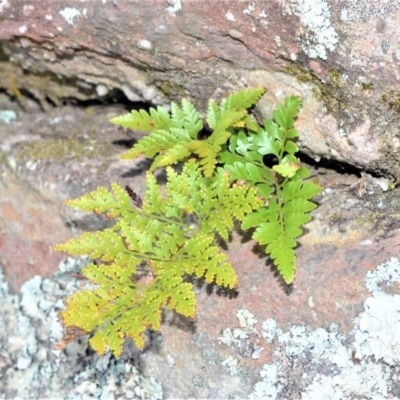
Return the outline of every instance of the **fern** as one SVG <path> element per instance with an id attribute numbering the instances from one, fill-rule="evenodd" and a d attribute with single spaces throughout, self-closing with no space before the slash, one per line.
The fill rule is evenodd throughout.
<path id="1" fill-rule="evenodd" d="M 101 187 L 77 199 L 67 201 L 67 205 L 86 212 L 103 213 L 116 221 L 112 227 L 96 232 L 88 232 L 64 244 L 56 245 L 54 249 L 76 255 L 88 255 L 100 264 L 89 264 L 82 272 L 85 277 L 96 285 L 94 290 L 84 290 L 68 299 L 66 310 L 61 312 L 61 318 L 67 328 L 67 336 L 56 348 L 61 348 L 73 338 L 91 332 L 90 344 L 101 355 L 109 348 L 116 356 L 121 354 L 122 345 L 126 337 L 131 337 L 140 349 L 144 346 L 143 332 L 149 328 L 156 330 L 160 327 L 162 308 L 167 307 L 191 318 L 195 316 L 196 302 L 192 285 L 187 277 L 193 276 L 231 288 L 237 286 L 237 276 L 227 257 L 215 244 L 217 236 L 227 240 L 236 220 L 240 222 L 243 229 L 254 229 L 253 238 L 266 249 L 286 282 L 293 280 L 296 267 L 294 250 L 298 236 L 302 233 L 301 226 L 310 220 L 309 212 L 317 206 L 309 200 L 322 189 L 310 181 L 303 181 L 310 174 L 295 156 L 298 149 L 294 141 L 298 135 L 294 125 L 301 103 L 297 96 L 286 97 L 273 113 L 273 119 L 266 119 L 262 128 L 249 116 L 247 109 L 255 104 L 264 91 L 260 88 L 235 93 L 218 103 L 209 101 L 206 117 L 208 125 L 212 132 L 206 139 L 198 139 L 204 125 L 199 114 L 191 103 L 183 99 L 181 105 L 172 104 L 170 113 L 159 107 L 148 112 L 142 110 L 114 118 L 111 122 L 133 129 L 151 132 L 122 157 L 128 159 L 142 155 L 155 158 L 147 177 L 147 189 L 143 200 L 131 189 L 112 184 L 110 190 Z M 167 166 L 167 185 L 163 196 L 152 171 L 159 166 Z M 180 161 L 184 162 L 182 173 L 177 173 L 170 165 Z M 275 161 L 271 167 L 264 162 L 266 156 Z"/>
<path id="2" fill-rule="evenodd" d="M 224 164 L 223 170 L 229 171 L 233 180 L 242 180 L 249 184 L 258 188 L 260 193 L 265 197 L 266 205 L 260 208 L 256 212 L 249 214 L 242 225 L 242 229 L 256 228 L 253 237 L 260 245 L 267 245 L 266 252 L 274 261 L 286 283 L 293 282 L 296 265 L 296 257 L 293 249 L 296 245 L 296 238 L 302 234 L 301 226 L 311 219 L 308 213 L 317 206 L 309 200 L 322 190 L 319 186 L 309 181 L 302 180 L 310 175 L 307 170 L 294 155 L 299 150 L 293 140 L 299 135 L 294 128 L 294 123 L 301 105 L 301 99 L 295 96 L 286 98 L 273 113 L 274 120 L 266 119 L 264 123 L 264 128 L 248 135 L 240 131 L 234 140 L 221 152 L 219 160 Z M 269 169 L 263 162 L 263 156 L 274 156 L 278 163 Z"/>
<path id="3" fill-rule="evenodd" d="M 246 89 L 231 95 L 218 106 L 214 101 L 210 100 L 207 113 L 207 122 L 214 132 L 205 140 L 198 140 L 198 134 L 204 128 L 199 114 L 191 103 L 184 99 L 181 108 L 173 102 L 171 106 L 171 116 L 161 107 L 150 109 L 150 114 L 143 110 L 111 119 L 110 122 L 140 131 L 151 131 L 150 135 L 142 139 L 130 150 L 121 157 L 128 160 L 143 155 L 150 158 L 156 156 L 150 169 L 152 171 L 158 167 L 172 164 L 185 159 L 192 153 L 198 155 L 206 176 L 210 177 L 214 171 L 218 155 L 222 145 L 227 142 L 232 133 L 232 128 L 247 126 L 251 129 L 256 129 L 256 125 L 247 114 L 247 109 L 257 102 L 257 101 L 265 91 L 261 88 L 251 90 Z"/>
<path id="4" fill-rule="evenodd" d="M 228 174 L 220 174 L 210 186 L 210 179 L 203 177 L 198 161 L 191 160 L 185 164 L 181 174 L 177 174 L 171 167 L 167 168 L 168 183 L 165 198 L 161 196 L 159 188 L 153 175 L 147 174 L 148 187 L 141 209 L 130 203 L 128 194 L 114 183 L 111 192 L 100 189 L 68 203 L 81 210 L 101 211 L 114 216 L 123 216 L 114 227 L 98 232 L 86 233 L 77 239 L 72 239 L 65 244 L 54 246 L 55 249 L 77 255 L 88 255 L 93 259 L 99 259 L 106 263 L 99 266 L 91 264 L 83 270 L 83 275 L 99 286 L 93 291 L 86 290 L 71 297 L 67 303 L 67 309 L 61 313 L 64 325 L 77 327 L 93 334 L 90 343 L 102 355 L 107 345 L 118 357 L 125 337 L 130 336 L 141 349 L 144 345 L 143 332 L 148 328 L 159 329 L 162 307 L 166 306 L 188 317 L 194 317 L 196 302 L 191 284 L 183 279 L 189 274 L 232 288 L 237 284 L 237 277 L 225 254 L 214 244 L 216 232 L 226 237 L 235 220 L 243 221 L 247 214 L 263 204 L 258 197 L 256 189 L 245 186 L 231 185 Z M 141 266 L 145 265 L 153 279 L 144 283 L 136 282 L 134 278 Z M 189 216 L 197 223 L 197 227 L 188 227 L 184 221 Z M 216 209 L 221 212 L 216 217 Z M 211 222 L 218 219 L 219 223 Z"/>

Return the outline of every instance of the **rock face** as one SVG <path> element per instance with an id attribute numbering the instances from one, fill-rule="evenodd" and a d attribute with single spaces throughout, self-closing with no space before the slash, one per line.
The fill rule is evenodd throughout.
<path id="1" fill-rule="evenodd" d="M 149 338 L 152 344 L 140 357 L 143 372 L 158 379 L 167 398 L 195 397 L 200 398 L 245 398 L 260 379 L 259 370 L 263 364 L 271 362 L 273 349 L 260 335 L 262 322 L 272 317 L 285 330 L 289 324 L 298 324 L 311 331 L 316 328 L 329 328 L 332 322 L 340 325 L 340 332 L 347 334 L 352 327 L 354 318 L 362 312 L 362 305 L 368 294 L 363 281 L 367 272 L 394 256 L 400 240 L 399 189 L 388 191 L 388 180 L 335 172 L 321 167 L 311 167 L 311 174 L 317 176 L 325 191 L 315 199 L 319 204 L 296 251 L 298 269 L 293 286 L 285 286 L 269 260 L 256 249 L 253 242 L 234 234 L 228 249 L 228 256 L 238 274 L 239 282 L 238 292 L 230 295 L 211 287 L 198 288 L 196 295 L 198 301 L 196 321 L 189 321 L 176 315 L 166 315 L 160 332 Z M 62 242 L 83 231 L 100 229 L 108 222 L 83 213 L 77 213 L 63 205 L 63 200 L 81 195 L 100 185 L 108 187 L 110 183 L 129 184 L 139 195 L 144 193 L 144 171 L 148 165 L 144 160 L 120 161 L 117 156 L 139 135 L 131 132 L 132 138 L 107 120 L 125 110 L 116 106 L 93 106 L 85 109 L 65 106 L 54 108 L 49 114 L 32 108 L 28 113 L 20 113 L 9 123 L 1 122 L 0 137 L 1 156 L 0 172 L 0 263 L 13 290 L 18 292 L 22 284 L 37 275 L 50 276 L 57 271 L 58 261 L 65 255 L 49 252 L 49 246 Z M 220 340 L 225 329 L 240 328 L 237 317 L 239 310 L 248 310 L 259 321 L 254 330 L 245 331 L 246 339 L 231 339 L 228 345 Z M 16 105 L 2 100 L 0 109 L 10 109 Z M 20 358 L 17 349 L 6 365 Z M 313 372 L 318 372 L 322 361 L 313 366 Z M 285 382 L 290 382 L 292 376 L 289 371 Z M 38 283 L 37 292 L 44 290 Z M 9 382 L 13 382 L 11 371 Z"/>
<path id="2" fill-rule="evenodd" d="M 17 96 L 20 91 L 32 93 L 46 109 L 48 100 L 59 105 L 61 99 L 71 97 L 83 100 L 93 98 L 109 99 L 122 91 L 130 101 L 150 101 L 156 104 L 187 97 L 203 105 L 209 97 L 217 98 L 239 87 L 262 85 L 269 91 L 260 107 L 261 115 L 267 115 L 270 106 L 289 94 L 302 95 L 304 105 L 299 123 L 301 128 L 301 150 L 318 160 L 322 157 L 337 159 L 377 173 L 389 174 L 396 178 L 400 177 L 400 164 L 397 157 L 400 147 L 398 138 L 400 102 L 397 87 L 399 64 L 400 6 L 396 1 L 361 2 L 353 0 L 337 2 L 325 0 L 257 1 L 251 2 L 163 0 L 153 1 L 151 7 L 147 2 L 110 0 L 77 2 L 56 0 L 27 3 L 21 0 L 0 2 L 1 28 L 1 67 L 0 86 Z"/>
<path id="3" fill-rule="evenodd" d="M 302 95 L 304 105 L 297 123 L 302 151 L 317 160 L 331 158 L 396 179 L 400 178 L 398 119 L 400 95 L 397 91 L 400 7 L 397 2 L 319 1 L 304 0 L 247 2 L 170 0 L 149 2 L 116 0 L 31 2 L 3 0 L 0 4 L 0 86 L 16 99 L 24 109 L 0 95 L 0 263 L 13 290 L 17 293 L 24 282 L 36 275 L 51 276 L 63 255 L 50 252 L 49 247 L 85 230 L 97 230 L 108 222 L 64 207 L 62 202 L 112 182 L 129 185 L 141 195 L 144 190 L 145 160 L 121 161 L 117 157 L 140 136 L 136 132 L 127 133 L 108 123 L 110 118 L 127 110 L 118 104 L 82 108 L 69 105 L 72 98 L 82 101 L 101 99 L 107 104 L 121 98 L 121 93 L 132 102 L 143 101 L 164 105 L 185 97 L 203 108 L 210 97 L 217 99 L 239 88 L 261 85 L 269 89 L 254 112 L 261 118 L 269 116 L 273 107 L 288 94 Z M 198 291 L 198 314 L 195 322 L 167 316 L 161 331 L 165 341 L 156 350 L 143 355 L 144 371 L 158 377 L 168 397 L 246 397 L 259 379 L 258 369 L 271 359 L 272 348 L 254 331 L 250 348 L 230 348 L 218 340 L 224 329 L 238 327 L 237 310 L 248 309 L 260 323 L 272 317 L 284 328 L 290 323 L 305 325 L 308 330 L 337 323 L 343 332 L 348 333 L 368 294 L 363 283 L 365 274 L 394 255 L 400 240 L 400 190 L 387 191 L 388 180 L 329 170 L 320 165 L 311 169 L 325 190 L 316 200 L 318 205 L 296 252 L 298 269 L 293 287 L 283 286 L 269 260 L 260 256 L 252 243 L 235 236 L 227 252 L 239 276 L 238 296 L 230 298 L 203 288 Z M 35 107 L 32 97 L 40 103 L 42 110 Z M 263 346 L 265 351 L 252 358 Z"/>

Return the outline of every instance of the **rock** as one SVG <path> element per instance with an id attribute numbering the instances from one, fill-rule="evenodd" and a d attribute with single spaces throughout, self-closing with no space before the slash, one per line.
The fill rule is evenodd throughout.
<path id="1" fill-rule="evenodd" d="M 145 378 L 130 361 L 117 360 L 109 354 L 101 359 L 88 349 L 88 337 L 83 337 L 73 342 L 62 351 L 56 351 L 51 348 L 62 339 L 63 333 L 61 326 L 57 319 L 57 315 L 60 309 L 57 303 L 80 288 L 75 279 L 64 272 L 78 272 L 87 261 L 83 259 L 79 260 L 65 259 L 61 265 L 62 272 L 57 272 L 52 278 L 43 281 L 37 276 L 23 284 L 21 298 L 11 292 L 0 268 L 0 297 L 2 301 L 2 307 L 0 311 L 0 354 L 1 396 L 5 398 L 54 398 L 56 392 L 57 398 L 66 398 L 75 399 L 89 397 L 99 399 L 120 397 L 134 399 L 162 399 L 162 386 L 153 378 Z M 59 287 L 51 293 L 43 290 L 45 286 Z M 30 315 L 25 314 L 26 302 L 31 302 Z M 51 305 L 45 310 L 40 309 L 40 304 L 45 302 Z M 29 290 L 35 287 L 35 296 L 31 296 Z"/>
<path id="2" fill-rule="evenodd" d="M 350 1 L 338 4 L 321 0 L 310 7 L 310 1 L 270 2 L 263 9 L 257 4 L 231 3 L 220 13 L 197 2 L 157 1 L 157 13 L 140 1 L 134 4 L 120 1 L 82 2 L 74 7 L 58 1 L 24 4 L 20 1 L 0 3 L 2 30 L 0 87 L 6 88 L 24 106 L 26 111 L 0 97 L 0 109 L 14 112 L 16 117 L 0 122 L 0 264 L 13 291 L 21 294 L 23 299 L 11 294 L 5 281 L 0 281 L 4 309 L 14 310 L 0 315 L 0 327 L 10 329 L 6 336 L 1 336 L 0 368 L 10 396 L 18 395 L 21 381 L 33 381 L 41 374 L 51 380 L 50 390 L 59 392 L 66 381 L 74 383 L 75 396 L 112 397 L 116 391 L 115 376 L 123 376 L 125 398 L 160 396 L 160 381 L 167 398 L 247 397 L 257 386 L 261 367 L 264 375 L 260 394 L 287 384 L 290 374 L 288 348 L 279 347 L 280 365 L 264 366 L 277 361 L 262 323 L 273 317 L 277 328 L 286 332 L 291 324 L 301 325 L 301 340 L 313 338 L 317 329 L 328 331 L 335 322 L 337 335 L 348 335 L 354 326 L 353 319 L 362 314 L 364 301 L 369 295 L 363 281 L 368 271 L 391 258 L 400 241 L 399 189 L 390 189 L 389 176 L 400 178 L 396 119 L 398 94 L 391 91 L 399 69 L 395 61 L 398 45 L 391 40 L 397 33 L 398 9 L 391 2 L 384 10 L 367 4 L 354 6 Z M 268 258 L 249 239 L 235 234 L 226 251 L 240 279 L 237 291 L 227 291 L 211 286 L 197 288 L 197 318 L 193 321 L 167 312 L 160 332 L 146 334 L 148 346 L 143 354 L 127 341 L 121 361 L 108 355 L 98 363 L 84 341 L 75 343 L 66 352 L 55 352 L 41 342 L 56 342 L 63 334 L 55 315 L 63 306 L 63 300 L 76 289 L 77 281 L 68 276 L 55 274 L 63 255 L 49 250 L 50 246 L 82 233 L 108 226 L 105 218 L 74 212 L 62 202 L 114 181 L 131 187 L 141 195 L 145 189 L 144 172 L 149 165 L 145 160 L 121 161 L 117 157 L 141 136 L 136 132 L 126 132 L 108 123 L 108 119 L 127 110 L 120 104 L 80 108 L 61 103 L 67 99 L 112 101 L 122 91 L 130 101 L 150 101 L 156 105 L 187 97 L 203 107 L 210 96 L 218 99 L 238 88 L 262 85 L 268 89 L 254 113 L 260 117 L 270 116 L 275 104 L 289 94 L 302 95 L 304 104 L 297 125 L 301 150 L 317 160 L 331 158 L 386 175 L 384 179 L 332 170 L 321 162 L 309 166 L 313 175 L 325 189 L 315 200 L 319 205 L 299 242 L 296 279 L 291 287 L 284 284 Z M 328 379 L 328 389 L 337 388 L 344 375 L 358 371 L 347 366 L 349 351 L 334 340 L 335 356 L 325 365 L 312 363 L 308 379 L 296 374 L 298 396 L 302 381 L 311 386 L 307 394 L 311 399 Z M 388 371 L 380 364 L 362 369 L 362 378 L 375 370 L 388 377 Z M 72 359 L 90 363 L 88 369 L 74 363 L 72 371 L 59 365 Z M 35 96 L 47 113 L 41 111 L 25 93 Z M 130 363 L 139 361 L 145 380 Z M 61 267 L 62 272 L 70 272 L 68 259 Z M 303 363 L 310 361 L 303 352 L 300 356 Z M 294 395 L 286 385 L 284 395 Z M 327 373 L 338 373 L 335 381 Z M 373 390 L 385 391 L 380 384 Z M 323 370 L 325 378 L 315 376 Z"/>
<path id="3" fill-rule="evenodd" d="M 114 106 L 108 108 L 100 107 L 85 110 L 69 107 L 57 108 L 45 116 L 40 110 L 29 113 L 20 113 L 18 119 L 3 125 L 0 134 L 0 182 L 0 263 L 3 267 L 8 281 L 14 291 L 18 291 L 24 282 L 36 275 L 47 277 L 56 271 L 56 266 L 64 256 L 49 249 L 52 245 L 66 241 L 73 232 L 98 229 L 105 224 L 104 218 L 77 213 L 69 207 L 62 206 L 65 200 L 76 197 L 101 185 L 109 185 L 113 180 L 123 185 L 129 184 L 141 194 L 144 190 L 144 177 L 136 179 L 137 185 L 132 185 L 132 179 L 142 168 L 140 162 L 122 162 L 117 158 L 126 148 L 123 144 L 133 139 L 107 121 L 113 116 L 123 113 L 125 109 Z"/>
<path id="4" fill-rule="evenodd" d="M 284 285 L 270 261 L 250 240 L 234 234 L 227 251 L 239 278 L 239 285 L 235 293 L 209 286 L 197 288 L 197 315 L 195 322 L 167 312 L 160 332 L 148 333 L 146 351 L 141 355 L 128 343 L 124 349 L 126 360 L 141 362 L 143 373 L 162 381 L 165 395 L 170 398 L 194 396 L 200 398 L 236 396 L 242 398 L 250 394 L 259 380 L 259 368 L 273 360 L 272 347 L 258 334 L 263 321 L 272 318 L 285 330 L 289 324 L 299 324 L 309 330 L 330 327 L 333 322 L 339 325 L 341 332 L 347 335 L 353 326 L 353 319 L 361 313 L 368 293 L 363 283 L 366 273 L 391 257 L 400 239 L 399 221 L 395 217 L 399 212 L 399 189 L 389 190 L 382 180 L 365 174 L 361 176 L 337 172 L 318 165 L 308 167 L 325 189 L 315 200 L 320 206 L 313 212 L 313 219 L 307 226 L 296 251 L 298 268 L 294 285 Z M 35 340 L 49 340 L 55 343 L 62 336 L 62 329 L 55 317 L 63 305 L 63 300 L 79 282 L 67 276 L 58 276 L 56 283 L 49 279 L 57 269 L 58 259 L 64 255 L 48 253 L 48 246 L 67 240 L 83 231 L 97 230 L 107 225 L 107 220 L 74 211 L 63 205 L 64 200 L 79 196 L 101 185 L 106 187 L 112 182 L 129 185 L 142 196 L 145 189 L 144 172 L 148 165 L 142 160 L 122 161 L 117 158 L 138 134 L 127 133 L 108 123 L 108 119 L 124 110 L 116 106 L 91 107 L 85 110 L 65 105 L 44 115 L 39 109 L 19 114 L 17 119 L 2 126 L 0 144 L 3 154 L 1 166 L 1 242 L 0 263 L 4 268 L 7 279 L 17 291 L 28 281 L 21 291 L 23 297 L 16 307 L 26 313 L 20 322 L 15 314 L 3 315 L 4 326 L 16 327 L 5 362 L 17 365 L 6 376 L 12 390 L 18 391 L 18 384 L 12 386 L 11 382 L 18 382 L 24 370 L 36 377 L 38 365 L 32 362 L 32 353 L 43 361 L 45 352 L 35 347 Z M 98 381 L 82 379 L 87 372 L 81 372 L 76 387 L 77 393 L 99 393 Z M 65 354 L 71 358 L 81 357 L 85 351 L 86 342 L 74 344 Z M 41 367 L 55 374 L 54 363 L 60 352 L 48 351 L 46 356 L 49 361 Z M 113 390 L 113 379 L 108 371 L 115 362 L 111 358 L 107 368 L 101 367 L 109 377 L 107 393 Z M 45 319 L 52 315 L 45 328 L 30 326 L 32 319 Z M 232 333 L 229 347 L 221 338 L 228 328 Z M 64 272 L 69 272 L 68 261 L 59 268 Z M 238 315 L 238 310 L 249 310 Z M 126 368 L 123 362 L 117 368 Z"/>
<path id="5" fill-rule="evenodd" d="M 338 3 L 331 0 L 311 0 L 227 3 L 216 12 L 212 2 L 157 0 L 155 9 L 144 2 L 104 1 L 65 4 L 62 0 L 49 0 L 27 5 L 21 0 L 2 2 L 0 8 L 2 16 L 0 85 L 21 102 L 25 102 L 21 90 L 35 97 L 44 109 L 49 109 L 48 100 L 58 105 L 66 98 L 85 100 L 99 98 L 111 101 L 119 91 L 131 101 L 150 101 L 154 104 L 168 104 L 170 100 L 179 101 L 183 97 L 193 100 L 204 110 L 206 102 L 210 97 L 218 98 L 242 87 L 264 86 L 268 91 L 259 109 L 260 118 L 269 116 L 269 109 L 287 95 L 294 94 L 303 96 L 304 104 L 299 120 L 300 139 L 299 144 L 302 151 L 317 160 L 324 158 L 339 160 L 373 172 L 400 178 L 400 163 L 397 156 L 400 146 L 397 136 L 399 128 L 399 94 L 395 89 L 399 73 L 399 31 L 400 7 L 395 1 L 383 4 L 348 1 Z"/>

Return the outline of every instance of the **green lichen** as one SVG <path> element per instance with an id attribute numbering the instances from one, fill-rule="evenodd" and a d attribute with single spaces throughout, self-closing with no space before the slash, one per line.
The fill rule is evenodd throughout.
<path id="1" fill-rule="evenodd" d="M 343 86 L 340 72 L 332 68 L 328 69 L 330 80 L 329 82 L 323 82 L 322 79 L 311 71 L 299 65 L 287 66 L 284 68 L 287 73 L 295 77 L 299 82 L 308 83 L 312 83 L 317 87 L 312 89 L 312 92 L 317 100 L 323 103 L 329 113 L 335 113 L 348 107 L 348 103 Z"/>
<path id="2" fill-rule="evenodd" d="M 373 90 L 374 86 L 373 83 L 369 82 L 368 83 L 362 82 L 361 85 L 362 89 L 366 91 L 371 90 Z"/>
<path id="3" fill-rule="evenodd" d="M 171 98 L 175 97 L 180 98 L 184 97 L 185 93 L 185 87 L 182 85 L 177 85 L 170 81 L 170 80 L 167 80 L 155 83 L 157 86 L 161 91 L 167 98 Z"/>
<path id="4" fill-rule="evenodd" d="M 0 165 L 4 163 L 5 163 L 5 162 L 7 158 L 7 152 L 5 151 L 0 151 Z"/>
<path id="5" fill-rule="evenodd" d="M 341 219 L 340 215 L 339 215 L 336 213 L 332 214 L 329 218 L 329 221 L 333 224 L 338 223 Z"/>
<path id="6" fill-rule="evenodd" d="M 386 105 L 389 109 L 393 111 L 397 114 L 400 114 L 400 92 L 397 92 L 393 90 L 391 90 L 387 93 L 382 95 L 379 99 L 380 102 Z"/>
<path id="7" fill-rule="evenodd" d="M 53 137 L 45 140 L 26 142 L 21 145 L 16 159 L 20 162 L 30 160 L 34 162 L 52 160 L 59 162 L 68 159 L 75 159 L 79 161 L 90 159 L 98 159 L 103 162 L 99 167 L 99 172 L 103 171 L 109 164 L 111 156 L 115 153 L 115 149 L 111 143 L 99 140 L 92 137 L 86 139 Z"/>
<path id="8" fill-rule="evenodd" d="M 377 218 L 380 214 L 382 214 L 377 211 L 371 211 L 364 214 L 356 217 L 355 221 L 358 226 L 370 225 L 374 225 L 377 221 Z"/>

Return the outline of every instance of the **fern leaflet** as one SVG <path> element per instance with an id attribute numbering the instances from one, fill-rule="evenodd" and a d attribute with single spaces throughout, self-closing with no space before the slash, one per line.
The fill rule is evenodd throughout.
<path id="1" fill-rule="evenodd" d="M 256 196 L 256 190 L 245 186 L 231 185 L 227 173 L 213 183 L 202 175 L 198 162 L 191 160 L 185 164 L 181 174 L 177 174 L 171 167 L 167 168 L 167 195 L 163 198 L 155 178 L 151 173 L 147 173 L 147 190 L 141 208 L 135 207 L 129 202 L 129 196 L 122 196 L 123 189 L 116 184 L 112 186 L 113 193 L 99 189 L 70 203 L 82 209 L 101 210 L 106 213 L 123 216 L 115 226 L 98 232 L 83 234 L 80 238 L 71 240 L 53 248 L 73 254 L 86 254 L 95 259 L 99 259 L 106 263 L 99 266 L 91 264 L 83 270 L 83 275 L 99 286 L 93 291 L 83 291 L 69 299 L 66 310 L 61 313 L 65 325 L 77 327 L 93 334 L 90 344 L 102 355 L 107 346 L 118 356 L 125 337 L 130 336 L 139 347 L 143 347 L 143 332 L 148 328 L 159 329 L 161 308 L 166 306 L 192 318 L 195 312 L 195 299 L 191 284 L 183 280 L 186 275 L 193 275 L 232 288 L 237 284 L 236 274 L 226 257 L 214 243 L 217 232 L 226 238 L 235 218 L 241 221 L 251 212 L 263 203 Z M 135 277 L 143 266 L 153 278 L 149 281 L 142 282 Z M 195 226 L 189 227 L 183 222 L 188 216 L 195 221 Z M 220 210 L 221 223 L 211 222 L 217 218 L 215 210 Z M 104 205 L 109 204 L 110 211 Z"/>
<path id="2" fill-rule="evenodd" d="M 290 283 L 294 277 L 296 256 L 293 249 L 296 245 L 296 238 L 301 235 L 302 231 L 300 227 L 309 221 L 311 217 L 307 213 L 317 207 L 309 200 L 321 191 L 320 187 L 311 182 L 304 183 L 302 179 L 308 176 L 308 172 L 293 154 L 299 150 L 292 140 L 298 136 L 297 131 L 293 128 L 295 119 L 302 101 L 296 96 L 286 97 L 284 102 L 273 112 L 274 120 L 264 120 L 264 129 L 260 129 L 255 133 L 251 133 L 247 136 L 241 131 L 220 154 L 219 160 L 224 163 L 224 167 L 219 169 L 219 174 L 224 170 L 229 171 L 232 180 L 244 181 L 248 184 L 257 187 L 259 193 L 266 199 L 266 206 L 260 208 L 253 213 L 248 214 L 242 225 L 242 229 L 256 228 L 253 237 L 259 244 L 266 245 L 266 251 L 275 262 L 285 282 Z M 270 169 L 265 165 L 262 156 L 271 155 L 276 157 L 279 162 Z"/>
<path id="3" fill-rule="evenodd" d="M 110 122 L 141 131 L 151 131 L 149 135 L 140 140 L 123 158 L 133 158 L 142 155 L 155 158 L 147 177 L 147 189 L 143 200 L 130 188 L 112 184 L 111 189 L 99 188 L 77 199 L 66 201 L 68 205 L 86 212 L 103 213 L 116 222 L 111 228 L 84 234 L 63 244 L 55 245 L 54 249 L 76 255 L 87 255 L 99 261 L 99 265 L 89 264 L 81 273 L 95 285 L 95 289 L 81 291 L 67 300 L 67 308 L 60 313 L 68 332 L 90 333 L 90 343 L 100 355 L 109 349 L 117 356 L 121 354 L 123 343 L 126 337 L 132 338 L 139 348 L 144 348 L 144 330 L 160 328 L 162 307 L 167 307 L 191 318 L 195 315 L 196 301 L 192 285 L 188 277 L 195 277 L 232 288 L 237 285 L 237 276 L 227 257 L 215 244 L 217 235 L 227 241 L 236 221 L 240 222 L 243 229 L 255 228 L 253 238 L 266 248 L 266 252 L 274 261 L 284 280 L 289 283 L 293 280 L 296 267 L 294 247 L 302 231 L 301 227 L 311 219 L 309 213 L 317 206 L 309 200 L 321 191 L 320 187 L 306 179 L 310 174 L 295 156 L 298 149 L 294 141 L 298 135 L 294 126 L 301 104 L 301 99 L 295 96 L 287 97 L 273 112 L 273 119 L 266 119 L 261 128 L 249 115 L 247 109 L 256 103 L 264 92 L 262 88 L 242 90 L 229 96 L 218 104 L 210 99 L 205 119 L 213 132 L 205 139 L 198 138 L 204 124 L 191 102 L 182 99 L 181 106 L 172 103 L 170 113 L 162 108 L 137 111 L 115 118 Z M 167 181 L 164 195 L 151 171 L 160 166 L 167 166 Z M 178 173 L 168 165 L 184 160 L 182 172 Z"/>

